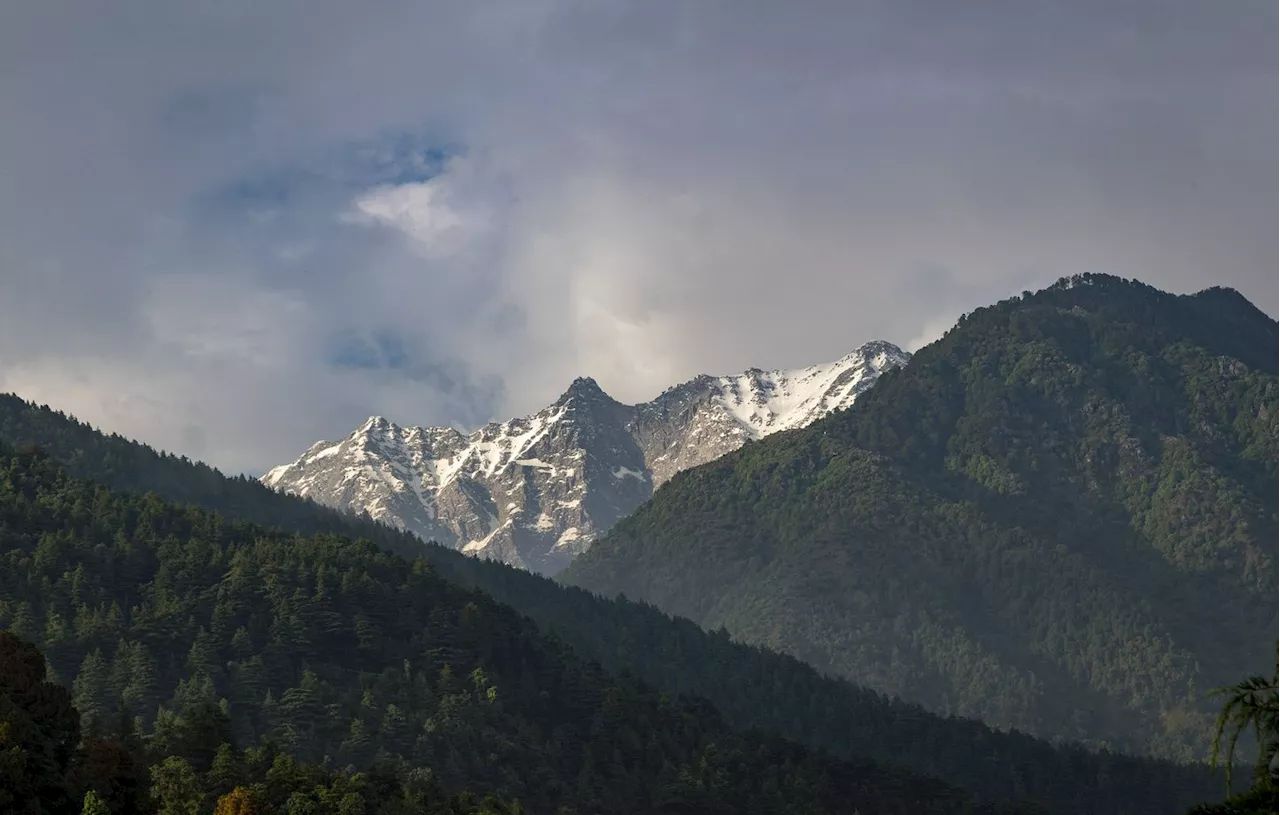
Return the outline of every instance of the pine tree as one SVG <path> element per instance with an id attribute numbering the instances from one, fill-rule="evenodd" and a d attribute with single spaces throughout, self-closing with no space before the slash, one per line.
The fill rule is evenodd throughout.
<path id="1" fill-rule="evenodd" d="M 81 811 L 81 815 L 112 815 L 105 801 L 94 790 L 89 790 L 85 794 Z"/>
<path id="2" fill-rule="evenodd" d="M 158 815 L 197 815 L 203 798 L 200 788 L 199 780 L 194 770 L 186 760 L 178 756 L 170 756 L 151 768 L 152 795 L 158 804 Z"/>
<path id="3" fill-rule="evenodd" d="M 80 712 L 84 726 L 88 728 L 94 726 L 103 718 L 105 711 L 105 699 L 109 673 L 107 664 L 100 649 L 94 649 L 84 658 L 73 684 L 73 703 Z"/>

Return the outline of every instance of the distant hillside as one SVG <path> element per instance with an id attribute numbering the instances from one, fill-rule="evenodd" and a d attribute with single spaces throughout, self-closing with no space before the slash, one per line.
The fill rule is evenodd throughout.
<path id="1" fill-rule="evenodd" d="M 571 567 L 563 580 L 611 596 L 622 593 L 746 640 L 793 654 L 821 669 L 931 708 L 1035 733 L 1184 758 L 1204 754 L 1213 713 L 1204 692 L 1267 666 L 1277 634 L 1277 324 L 1233 291 L 1215 289 L 1180 297 L 1117 278 L 1085 275 L 972 313 L 903 369 L 887 373 L 849 409 L 794 433 L 780 434 L 675 478 Z"/>
<path id="2" fill-rule="evenodd" d="M 711 700 L 735 727 L 761 727 L 844 756 L 865 756 L 931 773 L 975 792 L 987 800 L 1033 798 L 1060 813 L 1167 813 L 1218 796 L 1222 785 L 1202 768 L 1185 768 L 1166 763 L 1055 747 L 1024 735 L 997 733 L 974 721 L 942 718 L 838 680 L 823 677 L 792 658 L 735 643 L 637 603 L 604 600 L 522 571 L 420 543 L 414 537 L 273 492 L 248 479 L 226 479 L 206 466 L 162 454 L 117 436 L 106 436 L 59 413 L 9 397 L 0 398 L 0 438 L 17 445 L 40 445 L 55 458 L 70 461 L 75 474 L 129 490 L 150 491 L 269 526 L 277 522 L 308 535 L 324 531 L 372 539 L 383 547 L 412 555 L 426 552 L 438 575 L 479 587 L 501 602 L 508 603 L 613 673 L 627 671 L 668 692 L 697 694 Z"/>

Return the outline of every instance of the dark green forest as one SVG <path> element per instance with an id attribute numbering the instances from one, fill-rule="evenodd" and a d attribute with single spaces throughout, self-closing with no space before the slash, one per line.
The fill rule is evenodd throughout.
<path id="1" fill-rule="evenodd" d="M 517 801 L 530 812 L 1035 812 L 1035 808 L 971 804 L 966 793 L 946 784 L 866 760 L 836 759 L 773 736 L 732 731 L 706 701 L 662 695 L 633 679 L 611 677 L 488 596 L 440 579 L 424 558 L 409 562 L 363 541 L 273 532 L 147 495 L 123 495 L 70 477 L 37 451 L 0 455 L 0 619 L 15 636 L 40 644 L 57 679 L 68 684 L 85 732 L 125 739 L 141 733 L 153 757 L 176 757 L 196 774 L 212 772 L 219 755 L 230 752 L 224 776 L 237 761 L 262 766 L 268 759 L 234 751 L 264 740 L 299 762 L 330 768 L 394 767 L 398 784 L 419 768 L 450 794 L 476 789 Z M 23 726 L 0 732 L 0 748 L 23 744 Z M 59 714 L 63 732 L 74 723 L 65 710 Z M 312 812 L 300 803 L 286 812 Z M 135 812 L 136 801 L 114 811 Z"/>
<path id="2" fill-rule="evenodd" d="M 906 368 L 885 374 L 852 408 L 798 431 L 772 436 L 703 467 L 681 473 L 566 570 L 561 579 L 609 596 L 624 594 L 740 638 L 794 655 L 825 672 L 947 712 L 1050 737 L 1181 759 L 1206 758 L 1216 709 L 1205 693 L 1268 665 L 1276 638 L 1277 324 L 1233 291 L 1216 289 L 1181 297 L 1117 278 L 1087 275 L 968 314 L 941 340 L 919 351 Z"/>
<path id="3" fill-rule="evenodd" d="M 1019 733 L 1000 733 L 972 720 L 942 717 L 841 680 L 825 677 L 793 658 L 731 641 L 723 631 L 709 634 L 687 620 L 674 619 L 648 606 L 623 600 L 606 600 L 500 564 L 472 559 L 442 547 L 424 545 L 407 535 L 272 492 L 245 478 L 226 479 L 210 468 L 96 431 L 59 413 L 9 397 L 0 398 L 0 437 L 21 445 L 37 444 L 75 473 L 123 489 L 144 490 L 224 511 L 227 517 L 263 521 L 279 517 L 305 535 L 323 531 L 371 539 L 384 549 L 427 556 L 437 575 L 478 588 L 512 606 L 615 675 L 628 672 L 668 693 L 697 695 L 709 699 L 735 728 L 759 727 L 846 757 L 865 756 L 942 778 L 987 800 L 1035 799 L 1056 812 L 1166 813 L 1221 796 L 1221 777 L 1214 778 L 1204 769 L 1050 744 Z M 74 682 L 84 658 L 58 670 L 61 679 Z M 102 646 L 102 659 L 114 658 L 115 641 Z M 190 644 L 176 658 L 185 664 Z M 46 627 L 43 619 L 31 623 L 40 632 Z"/>
<path id="4" fill-rule="evenodd" d="M 369 771 L 331 770 L 298 762 L 269 741 L 241 751 L 223 742 L 209 760 L 201 761 L 199 739 L 187 744 L 144 739 L 127 716 L 113 728 L 80 729 L 82 717 L 66 688 L 49 681 L 46 662 L 37 648 L 10 633 L 0 631 L 0 810 L 13 815 L 44 815 L 49 812 L 88 815 L 213 812 L 217 815 L 265 815 L 269 813 L 354 813 L 375 811 L 387 815 L 522 815 L 520 803 L 467 793 L 445 794 L 426 769 L 401 772 L 392 764 L 376 764 Z M 176 748 L 179 752 L 162 755 L 164 750 Z M 194 754 L 196 765 L 182 753 Z"/>

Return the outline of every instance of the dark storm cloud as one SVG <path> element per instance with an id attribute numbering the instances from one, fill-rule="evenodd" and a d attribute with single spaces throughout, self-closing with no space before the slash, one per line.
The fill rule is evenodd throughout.
<path id="1" fill-rule="evenodd" d="M 0 17 L 0 386 L 231 469 L 262 470 L 376 412 L 404 422 L 475 423 L 544 405 L 576 375 L 591 374 L 620 399 L 644 399 L 690 374 L 822 361 L 875 337 L 915 346 L 941 333 L 962 310 L 1084 270 L 1117 273 L 1177 291 L 1233 285 L 1273 315 L 1276 310 L 1276 7 L 1271 3 L 1133 2 L 474 3 L 369 2 L 12 3 Z"/>

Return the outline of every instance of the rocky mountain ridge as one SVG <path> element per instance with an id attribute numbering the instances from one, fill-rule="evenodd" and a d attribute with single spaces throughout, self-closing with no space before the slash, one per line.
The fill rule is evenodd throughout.
<path id="1" fill-rule="evenodd" d="M 489 424 L 469 434 L 447 427 L 401 427 L 381 417 L 371 417 L 344 440 L 318 442 L 292 463 L 271 469 L 261 480 L 271 488 L 307 497 L 330 506 L 355 511 L 467 552 L 543 573 L 556 573 L 595 538 L 650 497 L 655 489 L 678 472 L 710 461 L 766 435 L 805 426 L 835 410 L 847 408 L 883 371 L 905 365 L 910 355 L 890 343 L 875 340 L 835 362 L 796 370 L 750 370 L 734 376 L 701 376 L 671 388 L 650 402 L 626 406 L 607 395 L 592 378 L 577 378 L 554 404 L 529 416 Z"/>

